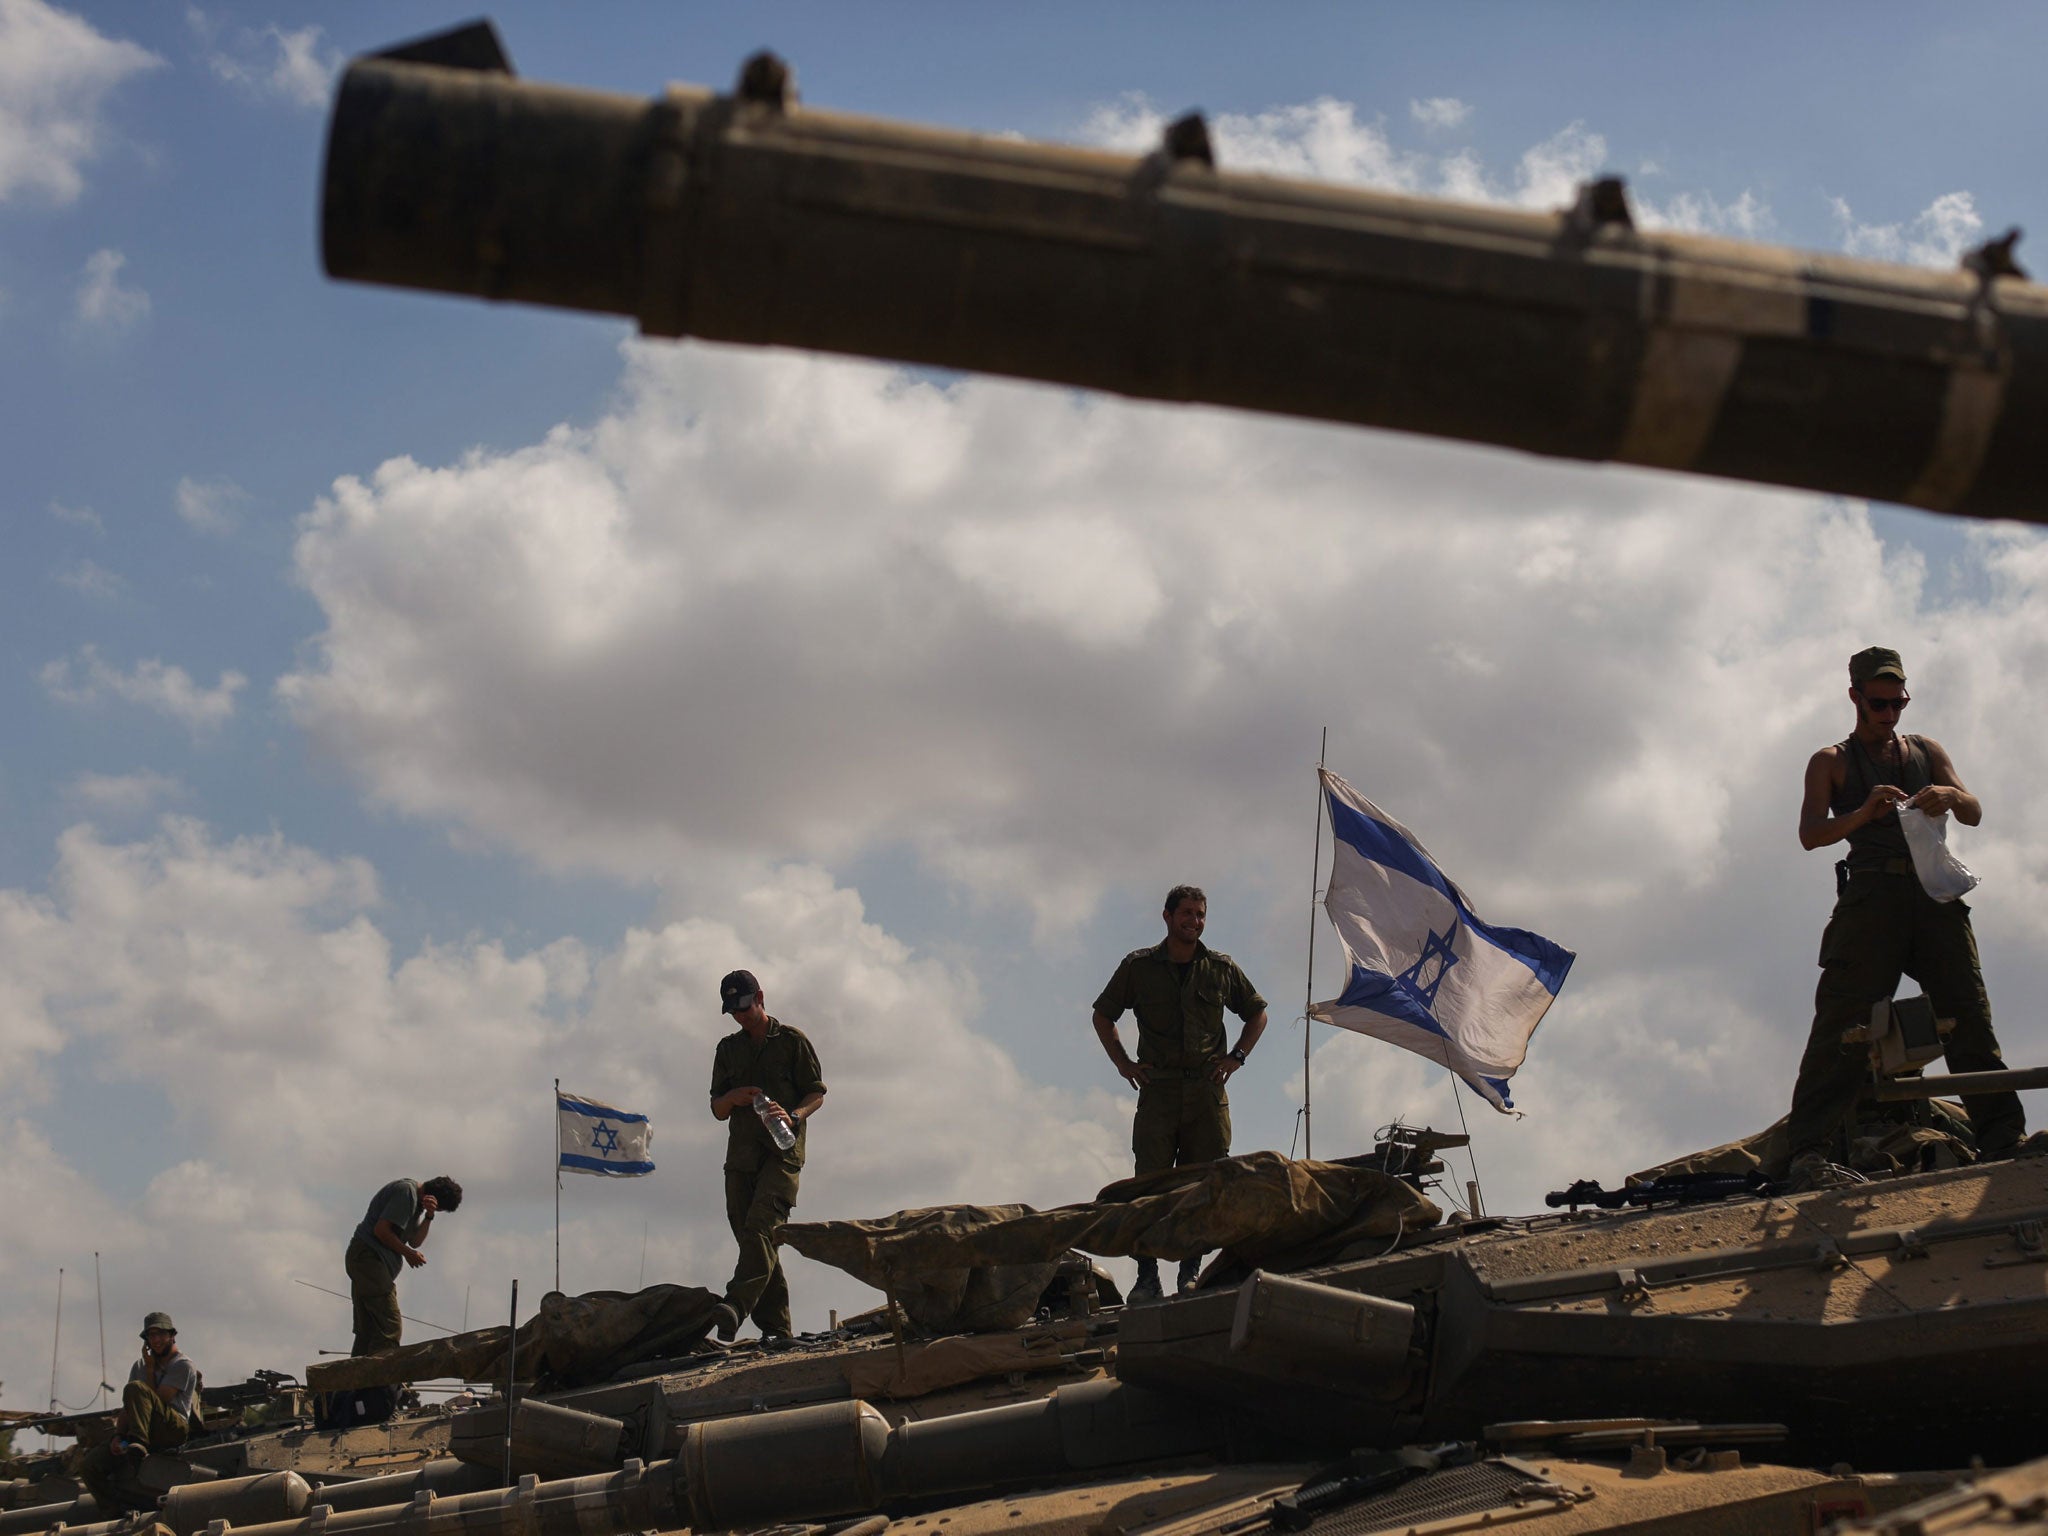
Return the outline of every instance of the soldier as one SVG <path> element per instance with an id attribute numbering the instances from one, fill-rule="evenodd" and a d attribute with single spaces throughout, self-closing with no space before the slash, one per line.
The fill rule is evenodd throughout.
<path id="1" fill-rule="evenodd" d="M 145 1507 L 122 1484 L 135 1462 L 148 1453 L 173 1450 L 184 1444 L 192 1431 L 200 1379 L 194 1362 L 176 1348 L 177 1329 L 167 1312 L 149 1312 L 142 1326 L 143 1353 L 131 1369 L 111 1438 L 88 1451 L 78 1473 L 107 1517 L 123 1509 Z"/>
<path id="2" fill-rule="evenodd" d="M 456 1211 L 462 1200 L 461 1186 L 444 1174 L 421 1182 L 404 1178 L 393 1180 L 379 1189 L 344 1252 L 354 1311 L 353 1355 L 374 1354 L 401 1344 L 402 1322 L 396 1297 L 396 1282 L 402 1264 L 417 1268 L 427 1263 L 421 1250 L 436 1213 Z"/>
<path id="3" fill-rule="evenodd" d="M 1201 944 L 1206 921 L 1206 897 L 1198 887 L 1181 885 L 1167 892 L 1163 912 L 1167 936 L 1159 945 L 1127 954 L 1094 1005 L 1093 1026 L 1116 1071 L 1139 1092 L 1132 1141 L 1137 1176 L 1228 1156 L 1232 1135 L 1226 1081 L 1243 1065 L 1267 1026 L 1266 1004 L 1234 960 Z M 1158 1300 L 1162 1292 L 1156 1259 L 1141 1257 L 1131 1302 Z M 1138 1032 L 1138 1060 L 1127 1056 L 1115 1024 L 1127 1008 L 1135 1012 Z M 1227 1007 L 1245 1022 L 1235 1046 L 1226 1051 L 1223 1010 Z M 1181 1261 L 1176 1289 L 1193 1289 L 1200 1256 Z"/>
<path id="4" fill-rule="evenodd" d="M 724 1173 L 728 1221 L 739 1248 L 735 1271 L 714 1314 L 719 1338 L 731 1342 L 742 1320 L 751 1317 L 764 1337 L 787 1337 L 792 1328 L 788 1289 L 775 1241 L 795 1202 L 806 1148 L 805 1125 L 827 1093 L 816 1052 L 804 1034 L 767 1014 L 763 989 L 750 971 L 736 969 L 720 982 L 722 1008 L 741 1028 L 721 1039 L 715 1051 L 710 1087 L 710 1112 L 729 1127 Z M 794 1142 L 785 1150 L 768 1128 L 769 1119 L 787 1130 Z"/>
<path id="5" fill-rule="evenodd" d="M 1809 851 L 1847 840 L 1849 856 L 1837 864 L 1838 900 L 1822 940 L 1814 1019 L 1800 1067 L 1784 1138 L 1796 1187 L 1822 1187 L 1854 1177 L 1831 1163 L 1840 1131 L 1868 1077 L 1866 1050 L 1840 1041 L 1844 1030 L 1867 1022 L 1873 1005 L 1893 995 L 1903 971 L 1921 984 L 1938 1017 L 1955 1019 L 1944 1050 L 1950 1070 L 1965 1072 L 2003 1068 L 1966 903 L 1936 901 L 1926 894 L 1914 870 L 1899 816 L 1949 811 L 1965 826 L 1981 823 L 1981 802 L 1963 786 L 1945 749 L 1929 737 L 1898 734 L 1897 726 L 1910 700 L 1900 655 L 1889 648 L 1871 647 L 1849 659 L 1850 694 L 1857 721 L 1851 736 L 1814 754 L 1807 767 L 1798 834 Z M 2010 1156 L 2025 1132 L 2018 1095 L 2004 1091 L 1965 1099 L 1982 1159 Z"/>

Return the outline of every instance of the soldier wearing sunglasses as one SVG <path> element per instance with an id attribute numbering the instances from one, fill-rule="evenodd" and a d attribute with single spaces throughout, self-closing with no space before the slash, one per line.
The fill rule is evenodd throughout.
<path id="1" fill-rule="evenodd" d="M 1836 1164 L 1846 1153 L 1844 1130 L 1869 1075 L 1863 1046 L 1842 1044 L 1843 1030 L 1866 1022 L 1874 1003 L 1894 995 L 1903 972 L 1919 983 L 1939 1017 L 1956 1020 L 1944 1052 L 1951 1071 L 1968 1072 L 2003 1068 L 1966 903 L 1928 897 L 1915 873 L 1899 815 L 1950 812 L 1965 826 L 1981 823 L 1981 803 L 1962 784 L 1946 751 L 1932 738 L 1900 733 L 1897 727 L 1910 700 L 1900 655 L 1889 648 L 1870 647 L 1849 659 L 1850 692 L 1857 723 L 1851 736 L 1814 754 L 1807 767 L 1798 834 L 1809 851 L 1846 841 L 1848 853 L 1837 865 L 1838 900 L 1822 940 L 1815 1014 L 1785 1129 L 1793 1187 L 1823 1187 L 1854 1178 Z M 1965 1099 L 1981 1158 L 2009 1157 L 2024 1135 L 2024 1115 L 2016 1094 L 2004 1092 Z"/>

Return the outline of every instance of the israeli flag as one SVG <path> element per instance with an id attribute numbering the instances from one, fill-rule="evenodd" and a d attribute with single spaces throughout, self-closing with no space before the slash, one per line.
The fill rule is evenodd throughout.
<path id="1" fill-rule="evenodd" d="M 1371 804 L 1334 773 L 1320 774 L 1335 837 L 1334 863 L 1324 905 L 1350 960 L 1348 984 L 1340 998 L 1310 1007 L 1310 1017 L 1415 1051 L 1457 1073 L 1498 1110 L 1513 1113 L 1507 1082 L 1525 1058 L 1528 1041 L 1554 999 L 1575 959 L 1574 953 L 1532 932 L 1486 925 L 1413 834 Z"/>
<path id="2" fill-rule="evenodd" d="M 596 1175 L 633 1176 L 649 1174 L 656 1168 L 650 1156 L 651 1127 L 645 1115 L 623 1111 L 598 1102 L 558 1091 L 559 1165 L 562 1170 Z"/>

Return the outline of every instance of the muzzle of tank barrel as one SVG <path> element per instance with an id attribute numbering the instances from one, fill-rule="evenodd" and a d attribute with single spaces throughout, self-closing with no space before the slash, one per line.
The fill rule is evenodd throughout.
<path id="1" fill-rule="evenodd" d="M 642 279 L 640 242 L 656 116 L 643 99 L 509 80 L 504 74 L 428 67 L 374 58 L 355 61 L 343 78 L 330 131 L 323 208 L 323 259 L 331 275 L 403 286 L 599 311 L 631 310 Z"/>

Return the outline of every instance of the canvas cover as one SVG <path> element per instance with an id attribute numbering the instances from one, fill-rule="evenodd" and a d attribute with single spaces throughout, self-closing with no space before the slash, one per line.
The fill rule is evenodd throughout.
<path id="1" fill-rule="evenodd" d="M 1219 1250 L 1212 1275 L 1259 1267 L 1284 1270 L 1329 1261 L 1359 1242 L 1382 1247 L 1440 1220 L 1439 1210 L 1413 1187 L 1376 1170 L 1257 1152 L 1111 1183 L 1091 1201 L 1042 1211 L 1023 1205 L 936 1207 L 905 1211 L 874 1220 L 793 1223 L 783 1229 L 781 1242 L 806 1257 L 835 1266 L 896 1298 L 912 1321 L 931 1330 L 991 1330 L 1017 1327 L 1031 1316 L 1041 1293 L 1069 1249 L 1104 1257 L 1136 1256 L 1175 1261 Z"/>
<path id="2" fill-rule="evenodd" d="M 1934 1098 L 1914 1108 L 1863 1103 L 1854 1122 L 1839 1137 L 1832 1155 L 1859 1173 L 1886 1176 L 1957 1166 L 1975 1161 L 1975 1145 L 1967 1112 L 1959 1103 Z M 1792 1151 L 1785 1142 L 1785 1118 L 1745 1138 L 1671 1160 L 1628 1176 L 1630 1185 L 1650 1183 L 1661 1177 L 1699 1173 L 1742 1174 L 1757 1170 L 1772 1178 L 1784 1177 Z"/>
<path id="3" fill-rule="evenodd" d="M 696 1287 L 659 1284 L 634 1293 L 598 1292 L 577 1296 L 548 1293 L 535 1317 L 517 1330 L 516 1378 L 532 1382 L 544 1376 L 558 1386 L 573 1386 L 600 1382 L 625 1365 L 685 1352 L 708 1333 L 719 1294 Z M 306 1368 L 306 1383 L 311 1390 L 327 1392 L 428 1380 L 503 1381 L 509 1330 L 501 1326 L 426 1341 L 370 1355 L 323 1361 Z"/>

